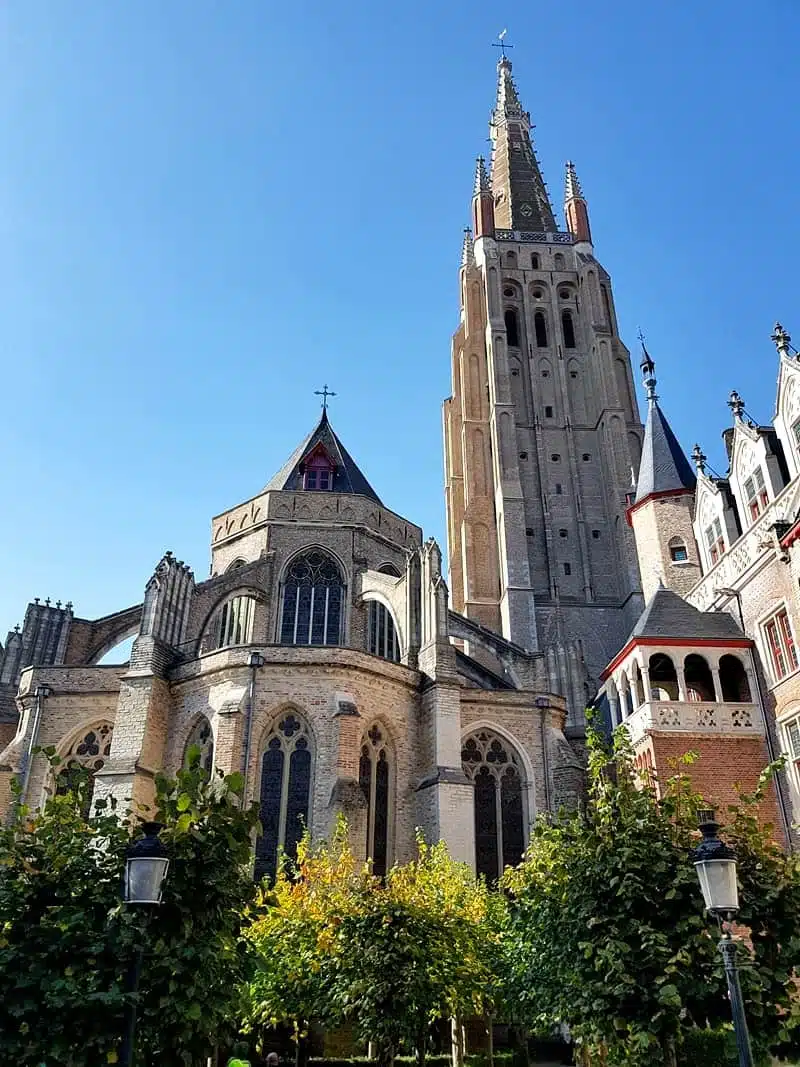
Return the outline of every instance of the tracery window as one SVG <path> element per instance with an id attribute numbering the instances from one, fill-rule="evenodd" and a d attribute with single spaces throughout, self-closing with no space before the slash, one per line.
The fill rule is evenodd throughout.
<path id="1" fill-rule="evenodd" d="M 359 767 L 359 783 L 367 802 L 366 856 L 372 861 L 372 872 L 381 877 L 386 876 L 388 860 L 390 777 L 390 754 L 384 733 L 378 724 L 374 724 L 364 736 L 362 740 Z"/>
<path id="2" fill-rule="evenodd" d="M 750 477 L 744 482 L 744 493 L 751 519 L 755 521 L 766 508 L 769 502 L 762 469 L 758 467 Z"/>
<path id="3" fill-rule="evenodd" d="M 284 583 L 280 643 L 291 645 L 338 645 L 341 638 L 341 618 L 344 588 L 339 568 L 332 558 L 320 550 L 315 549 L 295 558 L 289 566 Z"/>
<path id="4" fill-rule="evenodd" d="M 482 729 L 465 739 L 462 749 L 462 768 L 474 785 L 475 837 L 476 872 L 491 881 L 496 881 L 506 866 L 515 866 L 520 863 L 525 849 L 525 815 L 523 799 L 523 778 L 520 760 L 510 745 L 490 729 Z"/>
<path id="5" fill-rule="evenodd" d="M 293 861 L 296 857 L 298 844 L 308 823 L 312 769 L 311 740 L 307 725 L 293 710 L 282 717 L 267 738 L 261 762 L 261 775 L 259 796 L 262 833 L 256 843 L 255 877 L 259 880 L 265 875 L 275 878 L 279 848 Z"/>
<path id="6" fill-rule="evenodd" d="M 395 626 L 391 613 L 383 604 L 376 600 L 370 600 L 368 618 L 368 652 L 395 662 L 400 662 L 400 649 Z"/>
<path id="7" fill-rule="evenodd" d="M 188 764 L 188 755 L 191 748 L 196 746 L 200 751 L 200 766 L 210 775 L 213 771 L 214 749 L 214 738 L 211 725 L 207 717 L 203 715 L 198 720 L 192 729 L 187 740 L 184 751 L 184 764 Z"/>
<path id="8" fill-rule="evenodd" d="M 77 768 L 82 768 L 90 773 L 91 779 L 104 766 L 109 755 L 113 737 L 113 725 L 104 722 L 94 725 L 74 741 L 63 758 L 56 777 L 55 788 L 56 795 L 62 795 L 74 788 L 84 778 Z M 82 798 L 82 814 L 88 817 L 91 807 L 92 789 L 87 789 Z"/>
<path id="9" fill-rule="evenodd" d="M 217 643 L 218 648 L 247 644 L 251 643 L 255 600 L 252 596 L 243 595 L 235 597 L 225 603 L 220 610 Z"/>

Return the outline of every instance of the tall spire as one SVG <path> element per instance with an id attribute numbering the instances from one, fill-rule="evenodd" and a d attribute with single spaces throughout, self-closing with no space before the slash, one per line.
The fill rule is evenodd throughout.
<path id="1" fill-rule="evenodd" d="M 498 77 L 496 105 L 491 117 L 490 132 L 493 145 L 491 180 L 495 203 L 495 222 L 499 228 L 532 232 L 554 232 L 558 229 L 545 185 L 532 144 L 530 116 L 522 107 L 512 76 L 512 62 L 504 55 L 498 63 Z"/>
<path id="2" fill-rule="evenodd" d="M 473 230 L 476 239 L 486 236 L 493 236 L 495 228 L 494 201 L 490 180 L 486 169 L 484 157 L 480 155 L 476 161 L 472 206 Z"/>
<path id="3" fill-rule="evenodd" d="M 568 229 L 574 236 L 577 242 L 592 243 L 587 204 L 573 162 L 568 161 L 566 166 L 564 211 Z"/>
<path id="4" fill-rule="evenodd" d="M 571 199 L 584 200 L 582 188 L 573 161 L 567 161 L 566 166 L 565 191 L 565 202 L 569 202 Z"/>
<path id="5" fill-rule="evenodd" d="M 475 176 L 473 190 L 473 195 L 477 196 L 483 193 L 491 192 L 491 186 L 489 176 L 486 169 L 484 156 L 477 156 L 476 163 Z"/>
<path id="6" fill-rule="evenodd" d="M 473 265 L 475 261 L 473 236 L 471 228 L 468 227 L 464 229 L 464 236 L 462 248 L 461 267 L 467 267 Z"/>
<path id="7" fill-rule="evenodd" d="M 673 493 L 683 489 L 692 490 L 696 483 L 696 476 L 658 403 L 656 388 L 655 365 L 646 348 L 640 331 L 642 354 L 640 364 L 648 402 L 648 408 L 635 501 L 637 505 L 650 496 Z"/>

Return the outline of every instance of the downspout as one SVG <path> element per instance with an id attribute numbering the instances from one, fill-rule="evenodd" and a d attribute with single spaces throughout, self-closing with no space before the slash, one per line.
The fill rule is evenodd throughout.
<path id="1" fill-rule="evenodd" d="M 45 685 L 38 685 L 35 691 L 35 701 L 34 718 L 21 776 L 21 799 L 25 801 L 30 780 L 34 751 L 37 744 L 43 709 L 44 700 L 52 694 L 50 688 Z"/>
<path id="2" fill-rule="evenodd" d="M 550 767 L 545 727 L 545 716 L 549 703 L 546 698 L 536 698 L 536 703 L 540 710 L 540 735 L 543 766 L 545 809 L 549 815 L 551 812 Z"/>
<path id="3" fill-rule="evenodd" d="M 256 676 L 257 669 L 263 666 L 265 661 L 263 656 L 258 652 L 251 652 L 248 661 L 250 672 L 247 701 L 245 716 L 244 762 L 242 774 L 243 783 L 242 792 L 242 807 L 246 802 L 251 748 L 252 726 Z"/>

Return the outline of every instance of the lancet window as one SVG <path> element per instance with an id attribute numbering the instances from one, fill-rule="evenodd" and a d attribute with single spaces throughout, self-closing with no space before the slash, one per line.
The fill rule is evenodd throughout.
<path id="1" fill-rule="evenodd" d="M 373 873 L 382 877 L 386 874 L 388 863 L 391 757 L 385 733 L 378 724 L 374 724 L 362 739 L 359 766 L 359 783 L 367 803 L 366 854 L 371 861 Z"/>
<path id="2" fill-rule="evenodd" d="M 308 824 L 312 773 L 312 750 L 310 733 L 306 724 L 296 712 L 290 711 L 282 717 L 267 737 L 261 760 L 261 773 L 259 797 L 262 832 L 256 843 L 255 875 L 258 880 L 266 875 L 273 879 L 277 869 L 278 854 L 281 849 L 291 861 L 296 858 L 298 844 Z"/>
<path id="3" fill-rule="evenodd" d="M 391 613 L 383 604 L 376 600 L 370 600 L 368 611 L 368 651 L 373 654 L 396 662 L 400 662 L 400 649 L 395 626 Z"/>
<path id="4" fill-rule="evenodd" d="M 219 627 L 217 639 L 217 647 L 221 648 L 238 645 L 249 644 L 252 639 L 252 631 L 255 606 L 255 600 L 252 596 L 242 595 L 233 598 L 222 605 L 219 616 Z"/>
<path id="5" fill-rule="evenodd" d="M 491 881 L 496 881 L 506 866 L 515 866 L 521 861 L 525 847 L 525 807 L 523 795 L 523 773 L 519 757 L 507 741 L 489 729 L 481 729 L 465 739 L 462 749 L 462 767 L 468 778 L 473 782 L 475 791 L 474 800 L 476 872 Z"/>

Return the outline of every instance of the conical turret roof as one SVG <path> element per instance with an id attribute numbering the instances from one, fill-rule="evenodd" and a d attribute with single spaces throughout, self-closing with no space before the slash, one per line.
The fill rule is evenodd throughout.
<path id="1" fill-rule="evenodd" d="M 636 504 L 653 495 L 682 489 L 693 490 L 696 483 L 696 474 L 681 447 L 658 403 L 656 392 L 655 365 L 643 345 L 643 354 L 641 363 L 648 400 L 648 411 L 636 490 Z"/>

